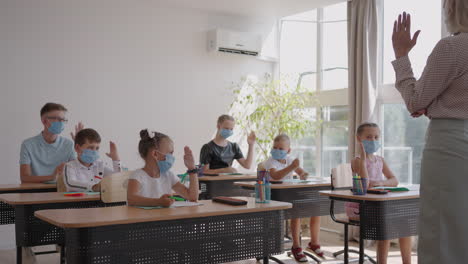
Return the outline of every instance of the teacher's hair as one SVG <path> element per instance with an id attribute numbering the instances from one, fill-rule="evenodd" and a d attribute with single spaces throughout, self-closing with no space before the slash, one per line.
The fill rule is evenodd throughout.
<path id="1" fill-rule="evenodd" d="M 444 8 L 445 17 L 446 15 L 445 21 L 447 29 L 450 33 L 462 33 L 460 32 L 468 33 L 468 0 L 446 0 Z"/>

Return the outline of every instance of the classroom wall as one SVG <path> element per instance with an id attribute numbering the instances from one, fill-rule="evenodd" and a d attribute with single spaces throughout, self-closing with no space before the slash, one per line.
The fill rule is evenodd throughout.
<path id="1" fill-rule="evenodd" d="M 42 129 L 38 112 L 43 104 L 50 101 L 63 103 L 69 110 L 69 123 L 63 135 L 67 136 L 77 122 L 82 120 L 86 127 L 96 128 L 103 138 L 101 157 L 107 151 L 109 139 L 117 142 L 123 163 L 131 169 L 143 165 L 136 150 L 141 128 L 151 128 L 168 134 L 175 140 L 176 172 L 183 171 L 183 146 L 188 145 L 193 149 L 197 160 L 201 146 L 210 140 L 215 130 L 217 116 L 226 112 L 232 99 L 228 88 L 244 76 L 250 74 L 261 76 L 274 71 L 274 64 L 247 56 L 206 52 L 206 32 L 216 27 L 259 32 L 266 35 L 274 30 L 274 18 L 257 20 L 247 17 L 219 15 L 198 10 L 176 9 L 158 6 L 158 1 L 96 0 L 1 0 L 0 5 L 0 121 L 2 128 L 0 160 L 2 168 L 0 183 L 16 183 L 19 178 L 18 160 L 20 144 L 26 138 L 37 135 Z"/>

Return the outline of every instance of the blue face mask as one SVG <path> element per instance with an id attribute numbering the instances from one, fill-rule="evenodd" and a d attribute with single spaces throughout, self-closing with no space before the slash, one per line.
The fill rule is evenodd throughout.
<path id="1" fill-rule="evenodd" d="M 221 138 L 222 136 L 225 140 L 226 139 L 233 135 L 233 131 L 228 129 L 221 129 L 220 132 Z"/>
<path id="2" fill-rule="evenodd" d="M 273 158 L 273 159 L 278 160 L 284 160 L 287 156 L 287 151 L 278 149 L 272 149 L 271 152 L 270 152 Z"/>
<path id="3" fill-rule="evenodd" d="M 52 122 L 50 127 L 48 129 L 49 132 L 56 135 L 60 134 L 64 129 L 65 125 L 65 123 L 64 122 L 54 121 L 56 122 Z"/>
<path id="4" fill-rule="evenodd" d="M 94 150 L 86 149 L 84 149 L 80 156 L 81 161 L 85 163 L 91 164 L 98 160 L 99 158 L 99 152 Z"/>
<path id="5" fill-rule="evenodd" d="M 366 153 L 368 154 L 372 154 L 378 151 L 381 146 L 379 141 L 375 140 L 376 141 L 363 140 L 362 142 Z"/>
<path id="6" fill-rule="evenodd" d="M 169 170 L 173 165 L 175 161 L 175 157 L 171 154 L 166 154 L 165 156 L 165 160 L 161 161 L 158 160 L 157 163 L 161 173 L 165 173 L 165 172 L 169 171 Z"/>

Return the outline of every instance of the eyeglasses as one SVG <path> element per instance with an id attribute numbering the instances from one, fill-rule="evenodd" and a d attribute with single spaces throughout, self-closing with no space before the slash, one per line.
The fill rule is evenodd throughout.
<path id="1" fill-rule="evenodd" d="M 68 119 L 63 118 L 59 117 L 46 117 L 48 120 L 61 122 L 66 123 L 68 122 Z"/>

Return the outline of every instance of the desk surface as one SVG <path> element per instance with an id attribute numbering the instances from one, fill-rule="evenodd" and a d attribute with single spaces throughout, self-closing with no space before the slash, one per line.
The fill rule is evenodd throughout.
<path id="1" fill-rule="evenodd" d="M 253 180 L 257 179 L 257 175 L 247 174 L 243 174 L 245 175 L 229 175 L 209 176 L 203 176 L 198 178 L 199 182 L 208 181 L 214 181 L 241 180 Z"/>
<path id="2" fill-rule="evenodd" d="M 324 191 L 320 191 L 320 195 L 331 197 L 341 198 L 358 201 L 389 201 L 394 200 L 415 199 L 419 199 L 419 189 L 412 188 L 410 191 L 402 192 L 390 192 L 387 194 L 381 195 L 375 194 L 357 195 L 353 195 L 351 191 L 349 190 Z"/>
<path id="3" fill-rule="evenodd" d="M 76 197 L 66 196 L 62 193 L 54 192 L 45 192 L 43 193 L 14 193 L 0 194 L 0 201 L 12 205 L 42 204 L 49 203 L 60 203 L 71 202 L 92 201 L 96 201 L 100 200 L 100 195 L 96 194 L 97 195 L 91 195 L 85 194 L 84 196 L 80 196 Z"/>
<path id="4" fill-rule="evenodd" d="M 151 209 L 149 210 L 126 206 L 122 206 L 99 208 L 73 209 L 44 210 L 35 212 L 36 217 L 57 226 L 64 228 L 77 228 L 90 227 L 147 222 L 161 221 L 203 217 L 249 213 L 279 210 L 283 210 L 292 208 L 292 204 L 283 202 L 272 201 L 266 204 L 255 203 L 254 198 L 240 197 L 240 199 L 248 200 L 248 204 L 243 206 L 234 206 L 213 202 L 209 200 L 198 201 L 204 205 L 197 206 L 172 208 Z"/>
<path id="5" fill-rule="evenodd" d="M 331 186 L 330 181 L 324 180 L 310 180 L 312 181 L 307 183 L 293 182 L 295 183 L 290 182 L 286 182 L 279 184 L 271 184 L 271 189 L 286 189 L 301 188 L 322 187 L 326 187 Z M 254 189 L 255 185 L 256 182 L 252 181 L 250 182 L 235 182 L 234 185 L 249 188 Z"/>
<path id="6" fill-rule="evenodd" d="M 35 183 L 34 183 L 24 183 L 20 184 L 0 184 L 0 192 L 5 191 L 25 190 L 34 190 L 47 189 L 56 188 L 56 184 Z"/>

